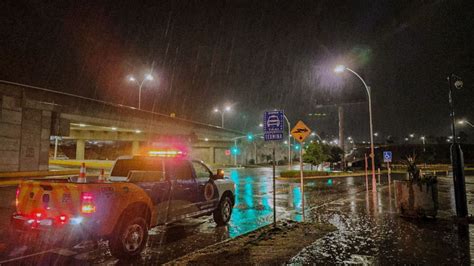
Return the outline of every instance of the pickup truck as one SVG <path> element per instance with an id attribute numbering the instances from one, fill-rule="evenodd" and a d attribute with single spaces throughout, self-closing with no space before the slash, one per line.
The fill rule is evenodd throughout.
<path id="1" fill-rule="evenodd" d="M 205 164 L 199 161 L 176 157 L 157 156 L 127 156 L 117 159 L 106 181 L 101 181 L 94 177 L 87 177 L 86 183 L 79 183 L 77 177 L 66 179 L 55 178 L 21 181 L 16 194 L 16 211 L 11 218 L 12 227 L 16 233 L 59 233 L 66 236 L 79 234 L 82 239 L 99 240 L 108 240 L 110 250 L 113 256 L 123 259 L 129 259 L 140 255 L 147 242 L 149 229 L 154 226 L 171 223 L 189 217 L 195 217 L 212 214 L 217 225 L 225 225 L 230 219 L 234 202 L 235 187 L 232 181 L 224 177 L 223 171 L 219 170 L 217 174 L 213 174 Z"/>

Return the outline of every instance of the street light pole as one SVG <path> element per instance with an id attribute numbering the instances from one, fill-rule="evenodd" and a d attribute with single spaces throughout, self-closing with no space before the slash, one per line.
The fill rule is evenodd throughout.
<path id="1" fill-rule="evenodd" d="M 344 66 L 337 66 L 335 70 L 337 72 L 341 72 L 345 70 L 349 71 L 357 77 L 358 77 L 363 84 L 366 90 L 368 98 L 369 115 L 370 131 L 370 148 L 371 152 L 370 157 L 371 157 L 372 179 L 372 186 L 373 190 L 376 190 L 375 164 L 374 142 L 373 127 L 372 109 L 371 94 L 370 87 L 369 87 L 361 76 L 353 70 Z"/>
<path id="2" fill-rule="evenodd" d="M 457 122 L 462 125 L 464 124 L 468 124 L 469 126 L 474 128 L 474 124 L 473 124 L 466 120 L 462 120 Z"/>
<path id="3" fill-rule="evenodd" d="M 218 108 L 215 108 L 214 111 L 215 112 L 220 114 L 221 116 L 221 127 L 224 128 L 224 118 L 225 112 L 229 112 L 231 109 L 231 107 L 229 106 L 225 106 L 222 110 Z"/>
<path id="4" fill-rule="evenodd" d="M 153 80 L 153 76 L 150 74 L 146 74 L 148 75 L 145 75 L 144 79 L 140 82 L 137 80 L 132 76 L 129 77 L 129 81 L 134 82 L 136 82 L 139 87 L 139 94 L 138 105 L 138 109 L 141 110 L 141 98 L 142 88 L 146 80 L 147 81 L 151 81 Z"/>
<path id="5" fill-rule="evenodd" d="M 462 218 L 467 217 L 468 213 L 467 204 L 465 183 L 463 153 L 459 144 L 457 141 L 455 125 L 455 115 L 453 91 L 453 87 L 456 87 L 458 89 L 462 88 L 463 84 L 460 77 L 453 74 L 447 77 L 449 85 L 449 98 L 450 110 L 451 122 L 452 136 L 453 138 L 451 148 L 451 159 L 453 175 L 454 190 L 455 194 L 456 212 L 457 216 Z"/>

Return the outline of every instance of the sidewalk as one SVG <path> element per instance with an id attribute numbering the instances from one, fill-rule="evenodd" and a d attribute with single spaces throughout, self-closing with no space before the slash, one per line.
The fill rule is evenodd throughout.
<path id="1" fill-rule="evenodd" d="M 440 211 L 438 219 L 408 219 L 399 217 L 396 211 L 393 188 L 386 186 L 375 194 L 370 191 L 348 196 L 312 210 L 311 219 L 324 222 L 329 222 L 339 229 L 318 240 L 291 259 L 289 263 L 304 264 L 332 264 L 336 263 L 351 264 L 366 264 L 389 265 L 395 264 L 460 265 L 474 264 L 474 225 L 464 225 L 455 223 L 452 218 L 453 212 L 452 180 L 448 178 L 439 178 L 439 190 Z M 473 210 L 473 194 L 474 184 L 470 183 L 467 186 L 470 214 Z"/>

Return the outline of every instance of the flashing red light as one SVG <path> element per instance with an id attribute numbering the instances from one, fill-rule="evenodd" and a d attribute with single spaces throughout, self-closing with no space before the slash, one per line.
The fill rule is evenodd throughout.
<path id="1" fill-rule="evenodd" d="M 95 212 L 96 211 L 96 207 L 94 201 L 94 195 L 88 192 L 82 192 L 81 197 L 81 212 L 85 214 L 90 214 Z"/>
<path id="2" fill-rule="evenodd" d="M 37 218 L 41 218 L 42 214 L 43 213 L 39 213 L 39 212 L 35 214 L 36 219 Z"/>

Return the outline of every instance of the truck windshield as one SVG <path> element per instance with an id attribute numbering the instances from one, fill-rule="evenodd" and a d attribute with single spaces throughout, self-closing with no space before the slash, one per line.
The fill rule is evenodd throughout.
<path id="1" fill-rule="evenodd" d="M 129 172 L 134 170 L 141 171 L 163 171 L 163 167 L 162 160 L 158 158 L 142 157 L 135 157 L 130 159 L 119 159 L 115 164 L 111 173 L 111 176 L 118 177 L 127 177 Z"/>

